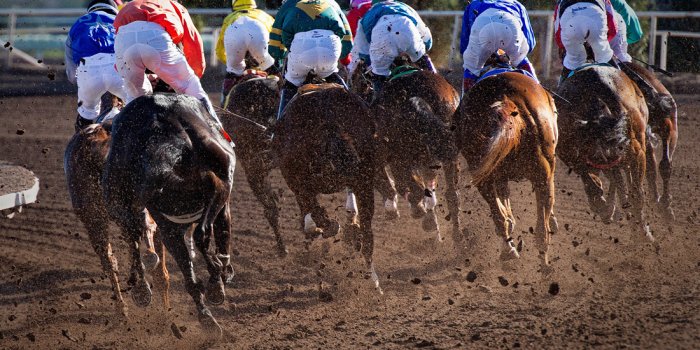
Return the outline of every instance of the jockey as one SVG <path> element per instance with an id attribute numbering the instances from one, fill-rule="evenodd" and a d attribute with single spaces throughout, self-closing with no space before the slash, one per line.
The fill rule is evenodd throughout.
<path id="1" fill-rule="evenodd" d="M 329 82 L 333 82 L 345 86 L 345 82 L 338 74 L 338 61 L 344 65 L 350 64 L 349 54 L 352 47 L 352 37 L 347 19 L 337 3 L 333 0 L 287 0 L 281 6 L 276 16 L 271 33 L 269 51 L 273 58 L 280 61 L 287 57 L 286 65 L 285 82 L 281 90 L 281 98 L 277 118 L 279 120 L 285 107 L 306 79 L 308 74 L 312 72 Z"/>
<path id="2" fill-rule="evenodd" d="M 628 45 L 636 42 L 641 39 L 643 34 L 640 22 L 634 10 L 623 0 L 610 0 L 614 10 L 614 18 L 617 29 L 617 34 L 610 43 L 615 56 L 622 62 L 627 63 L 632 61 L 632 57 L 627 52 Z"/>
<path id="3" fill-rule="evenodd" d="M 464 67 L 463 95 L 473 86 L 480 75 L 486 61 L 501 48 L 510 57 L 513 65 L 530 73 L 537 79 L 534 68 L 526 56 L 535 48 L 536 41 L 526 8 L 516 0 L 473 0 L 465 9 L 464 13 L 460 46 L 463 55 Z"/>
<path id="4" fill-rule="evenodd" d="M 115 60 L 114 48 L 115 30 L 113 23 L 117 12 L 117 6 L 121 3 L 111 0 L 92 0 L 87 7 L 87 13 L 79 18 L 71 28 L 66 39 L 65 62 L 68 79 L 71 83 L 78 85 L 78 116 L 75 124 L 76 132 L 88 125 L 93 124 L 98 116 L 101 105 L 101 96 L 107 91 L 123 100 L 127 99 L 122 78 L 114 68 Z"/>
<path id="5" fill-rule="evenodd" d="M 368 12 L 372 5 L 372 0 L 351 0 L 350 4 L 351 8 L 347 15 L 347 18 L 350 25 L 353 37 L 356 37 L 357 28 L 360 20 Z"/>
<path id="6" fill-rule="evenodd" d="M 146 79 L 145 70 L 149 69 L 178 93 L 183 93 L 198 98 L 205 106 L 220 127 L 220 123 L 211 103 L 199 80 L 204 71 L 205 67 L 202 39 L 186 9 L 174 0 L 134 0 L 125 5 L 114 20 L 117 33 L 115 40 L 115 50 L 117 58 L 117 69 L 124 79 L 127 93 L 127 102 L 146 94 L 152 93 L 151 83 Z M 182 45 L 182 51 L 178 48 Z"/>
<path id="7" fill-rule="evenodd" d="M 246 68 L 246 53 L 250 55 L 257 64 L 259 69 L 264 70 L 272 69 L 271 74 L 277 73 L 274 59 L 268 54 L 268 45 L 270 32 L 274 19 L 262 10 L 257 9 L 255 0 L 232 0 L 232 6 L 233 12 L 224 19 L 216 46 L 216 54 L 218 59 L 226 64 L 226 75 L 222 88 L 222 102 L 235 84 L 240 80 Z"/>
<path id="8" fill-rule="evenodd" d="M 584 43 L 588 43 L 592 49 L 595 63 L 610 63 L 616 66 L 613 59 L 614 54 L 609 41 L 615 37 L 617 30 L 614 19 L 614 11 L 609 0 L 558 0 L 555 9 L 556 44 L 566 51 L 563 62 L 561 82 L 567 77 L 571 71 L 585 64 L 587 59 L 587 55 Z"/>
<path id="9" fill-rule="evenodd" d="M 356 69 L 360 59 L 364 60 L 373 70 L 372 80 L 374 93 L 373 100 L 378 95 L 390 74 L 390 68 L 395 59 L 402 54 L 407 54 L 412 62 L 417 62 L 421 68 L 436 72 L 434 67 L 427 53 L 432 46 L 432 38 L 431 33 L 416 11 L 404 3 L 397 1 L 388 1 L 372 0 L 372 7 L 360 21 L 353 51 L 354 62 L 350 65 L 350 74 Z"/>

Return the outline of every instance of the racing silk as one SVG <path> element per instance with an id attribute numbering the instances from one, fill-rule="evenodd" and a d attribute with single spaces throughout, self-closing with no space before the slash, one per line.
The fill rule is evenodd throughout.
<path id="1" fill-rule="evenodd" d="M 138 21 L 145 21 L 154 23 L 160 25 L 170 36 L 174 44 L 182 44 L 183 48 L 183 53 L 189 65 L 197 76 L 201 77 L 205 68 L 205 63 L 202 39 L 186 9 L 177 2 L 169 0 L 135 0 L 127 3 L 117 15 L 114 23 L 117 33 L 121 26 Z"/>
<path id="2" fill-rule="evenodd" d="M 387 1 L 379 2 L 373 1 L 373 5 L 361 20 L 362 28 L 368 43 L 371 43 L 372 39 L 371 37 L 372 31 L 378 22 L 383 16 L 390 15 L 397 15 L 404 16 L 410 19 L 415 25 L 422 37 L 426 38 L 424 42 L 427 53 L 432 48 L 432 37 L 429 30 L 416 11 L 405 3 L 394 1 Z"/>
<path id="3" fill-rule="evenodd" d="M 237 10 L 228 15 L 224 20 L 218 38 L 216 45 L 216 56 L 221 62 L 226 63 L 226 53 L 224 43 L 224 34 L 227 28 L 237 20 L 242 17 L 248 17 L 262 23 L 269 33 L 272 29 L 274 19 L 264 11 L 253 8 L 248 9 Z"/>
<path id="4" fill-rule="evenodd" d="M 359 22 L 369 10 L 372 6 L 372 3 L 368 1 L 359 5 L 358 7 L 354 7 L 348 12 L 347 17 L 348 21 L 350 25 L 353 38 L 356 36 L 357 27 Z"/>
<path id="5" fill-rule="evenodd" d="M 341 39 L 341 60 L 347 60 L 353 44 L 350 26 L 345 15 L 335 1 L 331 0 L 287 0 L 280 8 L 275 18 L 270 35 L 269 50 L 270 55 L 277 60 L 283 59 L 294 38 L 295 34 L 317 29 L 330 30 Z"/>
<path id="6" fill-rule="evenodd" d="M 626 25 L 627 29 L 627 37 L 626 39 L 628 44 L 634 43 L 640 40 L 643 35 L 643 31 L 639 20 L 634 10 L 623 0 L 610 0 L 613 8 L 622 18 Z"/>
<path id="7" fill-rule="evenodd" d="M 565 48 L 561 40 L 561 30 L 560 17 L 566 9 L 578 3 L 591 3 L 598 6 L 606 12 L 606 17 L 608 30 L 607 35 L 608 41 L 612 40 L 616 35 L 617 31 L 613 11 L 614 11 L 610 0 L 558 0 L 554 10 L 555 18 L 555 41 L 560 48 Z"/>
<path id="8" fill-rule="evenodd" d="M 516 0 L 474 0 L 466 8 L 463 16 L 460 46 L 462 54 L 467 49 L 471 32 L 472 26 L 477 17 L 485 11 L 492 8 L 508 13 L 519 19 L 522 24 L 521 30 L 523 33 L 529 46 L 528 54 L 534 49 L 536 42 L 533 30 L 525 7 Z"/>
<path id="9" fill-rule="evenodd" d="M 100 11 L 96 11 L 87 13 L 79 18 L 70 29 L 65 44 L 65 55 L 66 73 L 70 82 L 76 84 L 76 67 L 82 59 L 101 53 L 114 53 L 114 40 L 116 32 L 113 24 L 115 16 L 106 12 Z"/>

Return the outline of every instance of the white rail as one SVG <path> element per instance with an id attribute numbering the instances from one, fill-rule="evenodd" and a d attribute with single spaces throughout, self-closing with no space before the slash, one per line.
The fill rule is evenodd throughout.
<path id="1" fill-rule="evenodd" d="M 666 67 L 668 46 L 667 42 L 669 37 L 679 37 L 700 38 L 700 33 L 673 31 L 659 31 L 657 27 L 659 17 L 665 19 L 700 18 L 700 11 L 691 12 L 675 11 L 664 12 L 658 11 L 646 11 L 636 13 L 641 18 L 650 18 L 648 62 L 654 65 L 656 52 L 656 37 L 661 37 L 660 54 L 660 60 L 659 64 L 664 70 Z M 12 43 L 16 34 L 17 18 L 21 16 L 28 17 L 50 17 L 71 16 L 76 17 L 85 13 L 85 9 L 79 8 L 53 9 L 30 9 L 6 8 L 0 10 L 0 16 L 9 16 L 7 35 L 8 42 Z M 554 41 L 553 39 L 554 27 L 552 11 L 546 10 L 534 10 L 528 12 L 531 18 L 544 18 L 547 22 L 545 31 L 539 34 L 538 40 L 543 46 L 540 71 L 542 76 L 551 76 L 551 64 Z M 452 69 L 460 59 L 458 53 L 461 28 L 462 11 L 418 11 L 423 18 L 453 18 L 453 27 L 451 41 L 451 49 L 449 60 Z M 230 9 L 226 8 L 211 9 L 193 8 L 188 11 L 193 15 L 216 16 L 224 16 L 230 13 Z M 12 53 L 8 51 L 7 60 L 8 67 L 12 65 Z M 208 28 L 215 37 L 217 28 Z M 267 11 L 274 16 L 277 11 Z M 216 62 L 213 57 L 210 62 Z"/>

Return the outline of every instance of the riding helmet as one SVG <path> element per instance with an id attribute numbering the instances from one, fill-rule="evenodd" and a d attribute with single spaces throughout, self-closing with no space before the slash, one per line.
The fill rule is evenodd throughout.
<path id="1" fill-rule="evenodd" d="M 232 3 L 232 9 L 235 11 L 258 8 L 257 7 L 255 0 L 232 0 L 231 5 Z"/>
<path id="2" fill-rule="evenodd" d="M 118 6 L 122 1 L 106 0 L 93 0 L 88 3 L 87 8 L 87 12 L 102 11 L 112 13 L 116 15 L 118 11 Z"/>

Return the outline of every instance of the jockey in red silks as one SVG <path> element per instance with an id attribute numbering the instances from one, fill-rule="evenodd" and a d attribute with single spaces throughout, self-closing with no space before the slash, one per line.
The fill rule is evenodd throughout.
<path id="1" fill-rule="evenodd" d="M 613 59 L 614 54 L 610 43 L 617 34 L 613 8 L 609 0 L 558 0 L 555 9 L 556 44 L 566 52 L 563 61 L 563 67 L 560 82 L 564 80 L 569 75 L 571 71 L 585 64 L 587 60 L 587 54 L 584 44 L 588 43 L 592 49 L 595 63 L 609 63 L 617 67 Z"/>
<path id="2" fill-rule="evenodd" d="M 372 0 L 351 0 L 350 4 L 351 8 L 347 15 L 347 18 L 350 25 L 351 31 L 353 36 L 355 38 L 357 29 L 359 22 L 362 18 L 369 10 L 372 6 Z"/>
<path id="3" fill-rule="evenodd" d="M 205 63 L 202 39 L 186 9 L 176 1 L 168 0 L 135 0 L 126 4 L 117 15 L 114 25 L 117 31 L 115 42 L 115 50 L 117 58 L 117 69 L 124 79 L 127 93 L 127 102 L 146 94 L 152 93 L 152 86 L 144 74 L 146 69 L 150 70 L 177 92 L 193 96 L 200 100 L 219 125 L 220 123 L 211 103 L 199 80 L 205 70 Z"/>

